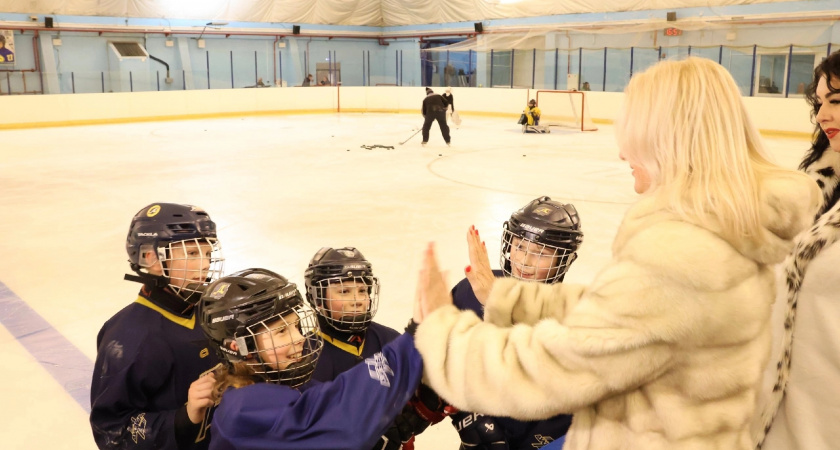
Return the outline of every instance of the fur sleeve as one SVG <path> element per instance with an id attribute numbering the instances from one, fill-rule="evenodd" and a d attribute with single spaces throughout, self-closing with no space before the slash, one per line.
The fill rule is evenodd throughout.
<path id="1" fill-rule="evenodd" d="M 562 322 L 552 318 L 539 321 L 533 326 L 522 323 L 502 328 L 495 323 L 480 322 L 474 314 L 458 312 L 454 306 L 443 307 L 426 317 L 418 329 L 416 345 L 423 357 L 426 380 L 441 396 L 458 408 L 496 416 L 503 415 L 522 420 L 542 419 L 561 413 L 570 413 L 615 394 L 640 385 L 667 370 L 673 357 L 673 347 L 662 337 L 648 331 L 645 324 L 638 321 L 639 290 L 631 288 L 639 280 L 626 278 L 622 289 L 613 282 L 605 292 L 590 292 Z M 565 306 L 550 306 L 548 287 L 498 280 L 502 285 L 494 288 L 498 310 L 493 313 L 497 323 L 532 319 L 553 309 L 555 314 L 565 314 Z M 658 314 L 668 315 L 668 308 L 645 311 L 645 321 L 669 321 Z M 499 305 L 502 298 L 518 300 L 515 305 L 507 307 L 507 316 Z M 609 310 L 618 304 L 624 305 L 622 314 Z M 563 289 L 556 286 L 557 292 L 563 297 Z M 510 292 L 509 296 L 501 296 L 500 292 Z"/>
<path id="2" fill-rule="evenodd" d="M 560 283 L 551 285 L 542 283 L 520 281 L 510 278 L 500 278 L 495 281 L 485 309 L 485 321 L 503 327 L 508 327 L 518 323 L 527 324 L 534 324 L 545 318 L 553 318 L 561 322 L 577 303 L 584 291 L 584 286 Z"/>

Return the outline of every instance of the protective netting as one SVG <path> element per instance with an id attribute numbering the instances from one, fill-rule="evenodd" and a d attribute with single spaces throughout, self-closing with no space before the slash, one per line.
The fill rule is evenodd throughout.
<path id="1" fill-rule="evenodd" d="M 454 44 L 435 46 L 422 50 L 422 63 L 433 67 L 424 70 L 424 84 L 433 85 L 522 88 L 559 90 L 570 89 L 615 92 L 622 91 L 633 74 L 640 72 L 661 60 L 699 56 L 717 61 L 731 72 L 744 95 L 774 95 L 785 96 L 801 94 L 813 75 L 813 67 L 829 53 L 840 48 L 831 38 L 836 35 L 834 21 L 804 19 L 772 20 L 768 23 L 733 24 L 701 19 L 689 19 L 671 23 L 660 20 L 656 23 L 626 24 L 607 23 L 584 29 L 552 26 L 536 27 L 522 31 L 508 30 L 481 34 Z M 571 75 L 577 76 L 577 83 L 569 85 L 566 78 Z"/>

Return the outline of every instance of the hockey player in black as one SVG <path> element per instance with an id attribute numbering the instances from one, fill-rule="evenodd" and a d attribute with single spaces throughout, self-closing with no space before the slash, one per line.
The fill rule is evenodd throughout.
<path id="1" fill-rule="evenodd" d="M 453 96 L 451 87 L 446 87 L 445 90 L 444 94 L 441 95 L 444 100 L 447 104 L 449 111 L 453 112 L 455 111 L 454 106 L 454 94 Z"/>
<path id="2" fill-rule="evenodd" d="M 332 381 L 339 375 L 378 352 L 388 343 L 399 337 L 400 333 L 393 329 L 372 321 L 378 309 L 380 284 L 373 274 L 371 263 L 355 247 L 335 248 L 324 247 L 315 254 L 305 272 L 306 296 L 310 304 L 317 312 L 321 335 L 325 342 L 323 353 L 313 374 L 313 379 L 321 381 Z M 423 431 L 430 423 L 442 420 L 445 414 L 442 410 L 432 411 L 444 406 L 430 390 L 423 388 L 417 395 L 434 399 L 431 406 L 423 405 L 417 397 L 397 419 L 396 423 L 374 448 L 383 450 L 412 448 L 414 435 Z M 419 413 L 415 407 L 421 408 Z"/>
<path id="3" fill-rule="evenodd" d="M 578 213 L 573 205 L 560 203 L 546 196 L 534 200 L 513 214 L 503 226 L 500 263 L 503 269 L 491 271 L 487 251 L 476 229 L 471 226 L 467 235 L 471 265 L 464 270 L 467 276 L 452 289 L 454 304 L 460 309 L 473 311 L 483 319 L 484 305 L 494 277 L 509 276 L 520 279 L 546 283 L 561 282 L 569 267 L 575 259 L 583 238 Z M 571 423 L 571 415 L 560 415 L 541 421 L 523 422 L 508 418 L 493 417 L 467 412 L 458 412 L 452 416 L 452 421 L 461 438 L 461 450 L 532 450 L 563 438 Z"/>
<path id="4" fill-rule="evenodd" d="M 446 113 L 448 106 L 447 102 L 441 95 L 435 94 L 431 88 L 426 88 L 426 98 L 423 100 L 421 112 L 425 120 L 422 129 L 422 134 L 423 140 L 421 144 L 424 146 L 428 143 L 431 126 L 434 121 L 437 121 L 441 130 L 444 139 L 447 145 L 450 145 L 450 137 L 449 128 L 446 122 Z"/>
<path id="5" fill-rule="evenodd" d="M 214 396 L 221 401 L 213 412 L 213 438 L 209 447 L 214 450 L 273 448 L 289 450 L 342 449 L 355 450 L 371 448 L 416 390 L 422 375 L 422 363 L 411 334 L 402 335 L 331 381 L 323 383 L 310 379 L 319 361 L 325 357 L 321 352 L 324 345 L 315 312 L 305 304 L 295 285 L 282 276 L 264 269 L 248 269 L 220 279 L 209 287 L 199 303 L 198 314 L 202 328 L 214 347 L 227 362 L 227 367 L 215 372 Z M 415 312 L 412 329 L 422 320 L 422 313 Z"/>
<path id="6" fill-rule="evenodd" d="M 210 402 L 208 380 L 198 380 L 200 374 L 214 366 L 218 360 L 195 321 L 193 306 L 208 283 L 220 276 L 223 262 L 215 224 L 201 208 L 188 205 L 158 203 L 147 206 L 137 213 L 131 222 L 126 244 L 130 265 L 137 275 L 126 275 L 125 279 L 142 283 L 138 298 L 116 314 L 104 324 L 97 337 L 97 355 L 91 387 L 91 425 L 96 443 L 100 449 L 178 449 L 207 448 L 206 423 L 200 408 Z"/>

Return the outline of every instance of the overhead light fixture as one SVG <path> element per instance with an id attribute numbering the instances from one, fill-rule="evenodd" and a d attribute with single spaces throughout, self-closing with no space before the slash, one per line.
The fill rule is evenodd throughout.
<path id="1" fill-rule="evenodd" d="M 206 30 L 207 27 L 219 27 L 228 25 L 228 22 L 221 21 L 215 22 L 217 21 L 213 21 L 206 23 L 199 36 L 198 39 L 202 39 L 201 38 Z"/>

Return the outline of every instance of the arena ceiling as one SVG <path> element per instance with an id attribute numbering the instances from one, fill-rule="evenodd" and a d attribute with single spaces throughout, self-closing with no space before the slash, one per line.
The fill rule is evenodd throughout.
<path id="1" fill-rule="evenodd" d="M 567 14 L 657 10 L 670 10 L 682 8 L 712 8 L 724 6 L 781 2 L 786 0 L 475 0 L 29 0 L 0 0 L 0 12 L 53 15 L 177 19 L 249 22 L 323 24 L 386 27 L 530 17 Z"/>

